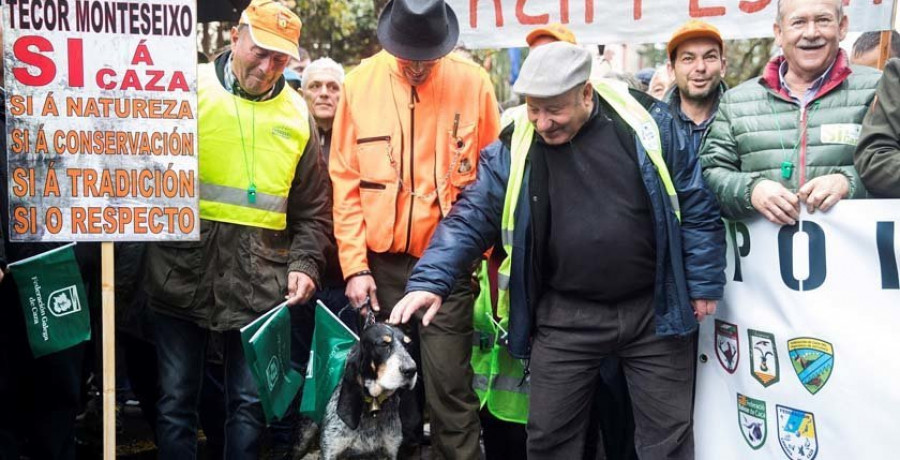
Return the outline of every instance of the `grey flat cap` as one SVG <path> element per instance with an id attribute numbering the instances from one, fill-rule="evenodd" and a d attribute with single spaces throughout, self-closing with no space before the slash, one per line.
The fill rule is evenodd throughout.
<path id="1" fill-rule="evenodd" d="M 541 98 L 558 96 L 589 80 L 592 65 L 590 53 L 581 47 L 565 42 L 559 41 L 540 46 L 532 50 L 524 62 L 517 80 L 513 87 L 513 91 L 521 95 Z"/>

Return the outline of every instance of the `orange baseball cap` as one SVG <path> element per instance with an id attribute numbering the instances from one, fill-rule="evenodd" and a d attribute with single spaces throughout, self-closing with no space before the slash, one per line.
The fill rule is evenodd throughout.
<path id="1" fill-rule="evenodd" d="M 670 39 L 667 45 L 667 53 L 669 57 L 680 44 L 687 40 L 698 38 L 709 38 L 718 42 L 720 46 L 724 49 L 724 44 L 719 30 L 711 24 L 700 20 L 693 19 L 688 21 L 679 28 L 675 32 Z"/>
<path id="2" fill-rule="evenodd" d="M 544 36 L 549 36 L 554 38 L 559 41 L 576 44 L 575 36 L 571 30 L 559 23 L 553 23 L 546 26 L 540 27 L 533 30 L 527 35 L 526 40 L 528 46 L 532 46 L 532 43 L 538 38 Z"/>
<path id="3" fill-rule="evenodd" d="M 245 24 L 249 26 L 251 38 L 257 46 L 272 51 L 289 55 L 295 59 L 300 61 L 298 49 L 300 33 L 302 25 L 301 20 L 290 10 L 279 2 L 274 0 L 253 0 L 243 12 L 240 19 L 240 24 Z"/>

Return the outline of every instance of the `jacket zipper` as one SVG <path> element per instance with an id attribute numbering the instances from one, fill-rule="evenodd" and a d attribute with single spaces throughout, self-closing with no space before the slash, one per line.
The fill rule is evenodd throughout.
<path id="1" fill-rule="evenodd" d="M 805 171 L 806 159 L 805 161 L 807 146 L 807 135 L 808 111 L 806 107 L 800 107 L 800 127 L 799 132 L 801 137 L 800 140 L 800 147 L 799 160 L 800 164 L 798 165 L 799 173 L 799 183 L 798 188 L 803 186 L 805 182 Z"/>
<path id="2" fill-rule="evenodd" d="M 416 87 L 412 85 L 410 96 L 410 102 L 409 106 L 410 110 L 410 162 L 409 166 L 410 182 L 410 200 L 405 252 L 408 253 L 411 241 L 411 230 L 413 219 L 413 214 L 415 199 L 415 172 L 414 168 L 415 146 L 415 105 L 419 98 L 417 94 Z"/>

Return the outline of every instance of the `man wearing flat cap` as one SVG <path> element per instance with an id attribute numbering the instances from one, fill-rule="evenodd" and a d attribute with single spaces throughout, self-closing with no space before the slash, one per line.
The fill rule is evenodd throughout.
<path id="1" fill-rule="evenodd" d="M 385 316 L 403 295 L 409 273 L 424 250 L 440 220 L 446 216 L 462 190 L 475 180 L 480 150 L 496 139 L 499 129 L 499 111 L 488 75 L 478 65 L 449 53 L 457 44 L 459 27 L 455 13 L 443 0 L 393 0 L 386 5 L 380 16 L 376 35 L 385 50 L 366 60 L 348 74 L 333 125 L 332 147 L 329 167 L 334 189 L 335 234 L 343 276 L 347 281 L 346 295 L 355 307 L 370 307 Z M 471 354 L 473 297 L 469 271 L 456 277 L 447 293 L 445 311 L 426 317 L 425 326 L 409 330 L 419 348 L 412 353 L 421 365 L 424 391 L 430 413 L 432 444 L 444 458 L 477 458 L 479 454 L 478 400 L 472 388 Z M 418 399 L 407 397 L 401 404 L 405 443 L 416 443 L 421 424 L 410 407 Z"/>
<path id="2" fill-rule="evenodd" d="M 477 181 L 466 190 L 436 231 L 428 248 L 409 278 L 406 297 L 394 308 L 391 321 L 406 322 L 420 307 L 439 312 L 453 281 L 490 246 L 507 254 L 500 268 L 500 308 L 509 308 L 508 349 L 515 358 L 530 359 L 531 400 L 527 428 L 528 459 L 583 458 L 591 399 L 602 363 L 610 356 L 620 357 L 632 399 L 637 454 L 643 459 L 693 459 L 692 413 L 695 338 L 699 320 L 713 313 L 724 286 L 725 247 L 723 227 L 713 194 L 703 184 L 696 157 L 692 155 L 664 105 L 641 94 L 605 82 L 589 83 L 590 53 L 574 45 L 558 41 L 534 49 L 526 60 L 513 90 L 525 95 L 528 110 L 501 133 L 500 139 L 482 152 Z M 537 134 L 524 143 L 530 130 Z"/>
<path id="3" fill-rule="evenodd" d="M 232 49 L 198 70 L 199 185 L 200 237 L 199 242 L 159 243 L 148 247 L 147 290 L 155 324 L 161 389 L 157 434 L 160 459 L 195 458 L 197 445 L 197 408 L 209 334 L 221 335 L 225 373 L 225 451 L 228 458 L 256 459 L 265 424 L 257 390 L 243 353 L 239 329 L 288 298 L 289 304 L 303 304 L 315 293 L 325 262 L 323 253 L 330 247 L 331 215 L 330 189 L 315 136 L 314 122 L 301 95 L 286 86 L 283 71 L 291 56 L 296 58 L 301 22 L 295 14 L 274 0 L 254 0 L 242 14 L 239 25 L 231 31 Z"/>

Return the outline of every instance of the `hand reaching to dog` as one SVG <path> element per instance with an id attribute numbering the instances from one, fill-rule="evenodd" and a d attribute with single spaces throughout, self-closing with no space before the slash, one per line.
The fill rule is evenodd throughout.
<path id="1" fill-rule="evenodd" d="M 307 274 L 297 271 L 291 271 L 288 275 L 288 293 L 285 297 L 287 300 L 288 305 L 293 305 L 305 303 L 309 300 L 316 291 L 316 287 L 314 282 Z"/>
<path id="2" fill-rule="evenodd" d="M 428 326 L 441 307 L 442 303 L 441 297 L 435 294 L 424 291 L 415 291 L 407 294 L 395 305 L 391 313 L 388 323 L 392 324 L 407 323 L 414 313 L 421 308 L 427 307 L 427 310 L 422 320 L 423 326 Z"/>
<path id="3" fill-rule="evenodd" d="M 352 276 L 347 282 L 345 294 L 353 307 L 359 310 L 361 314 L 365 315 L 366 313 L 364 306 L 368 299 L 374 311 L 379 311 L 380 307 L 377 300 L 376 291 L 377 288 L 373 276 L 369 275 Z"/>

